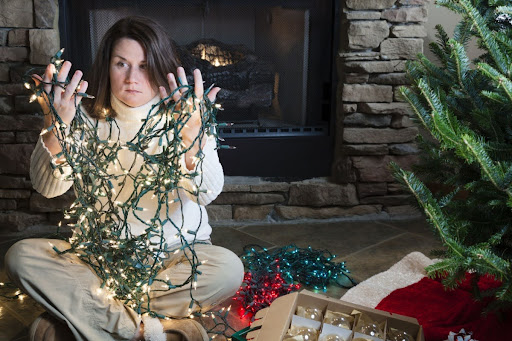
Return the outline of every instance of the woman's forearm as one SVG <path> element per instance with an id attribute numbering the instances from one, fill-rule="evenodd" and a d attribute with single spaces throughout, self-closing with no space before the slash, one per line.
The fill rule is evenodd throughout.
<path id="1" fill-rule="evenodd" d="M 53 131 L 50 131 L 43 135 L 43 140 L 44 144 L 46 147 L 50 152 L 52 156 L 54 156 L 58 154 L 62 151 L 62 148 L 56 136 L 55 136 Z"/>
<path id="2" fill-rule="evenodd" d="M 62 151 L 62 148 L 59 142 L 57 137 L 55 135 L 55 128 L 51 129 L 52 123 L 50 118 L 49 115 L 45 115 L 44 124 L 44 128 L 45 130 L 50 129 L 50 130 L 43 134 L 42 138 L 43 142 L 46 147 L 50 152 L 52 156 L 54 156 L 58 154 Z"/>

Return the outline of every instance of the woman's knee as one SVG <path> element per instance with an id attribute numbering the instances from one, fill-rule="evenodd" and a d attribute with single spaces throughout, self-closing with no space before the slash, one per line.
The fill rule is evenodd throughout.
<path id="1" fill-rule="evenodd" d="M 234 294 L 239 288 L 242 282 L 244 273 L 244 267 L 240 259 L 236 254 L 229 250 L 225 249 L 220 251 L 221 257 L 217 257 L 218 271 L 216 278 L 216 284 L 219 289 L 221 288 L 227 294 Z"/>
<path id="2" fill-rule="evenodd" d="M 24 269 L 26 265 L 24 261 L 27 258 L 23 256 L 29 251 L 33 250 L 33 239 L 24 239 L 17 242 L 10 247 L 5 255 L 4 264 L 8 275 L 10 279 L 18 278 L 20 274 L 25 273 Z"/>
<path id="3" fill-rule="evenodd" d="M 235 290 L 238 290 L 242 282 L 244 274 L 244 266 L 242 262 L 238 256 L 232 252 L 230 250 L 230 256 L 231 254 L 230 261 L 230 281 L 234 286 Z"/>
<path id="4" fill-rule="evenodd" d="M 6 253 L 4 263 L 8 276 L 12 279 L 28 276 L 32 273 L 37 265 L 35 263 L 43 260 L 48 252 L 50 245 L 47 239 L 32 238 L 34 239 L 24 239 L 17 242 L 10 247 Z"/>

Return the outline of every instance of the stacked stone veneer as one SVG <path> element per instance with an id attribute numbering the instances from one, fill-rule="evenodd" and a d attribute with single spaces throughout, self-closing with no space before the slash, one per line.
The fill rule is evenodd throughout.
<path id="1" fill-rule="evenodd" d="M 408 83 L 405 74 L 405 61 L 414 58 L 422 49 L 425 30 L 422 24 L 427 18 L 425 0 L 346 0 L 343 5 L 341 39 L 342 48 L 337 61 L 340 82 L 336 118 L 336 144 L 332 177 L 293 182 L 275 182 L 252 177 L 227 177 L 223 193 L 208 207 L 211 221 L 278 220 L 309 218 L 317 219 L 375 214 L 387 215 L 418 214 L 409 204 L 409 197 L 393 180 L 388 168 L 389 160 L 407 167 L 415 162 L 417 151 L 413 141 L 418 129 L 410 122 L 408 105 L 400 101 L 397 88 Z M 28 176 L 30 155 L 37 140 L 43 120 L 37 105 L 28 103 L 30 93 L 23 88 L 22 76 L 31 68 L 40 73 L 51 57 L 60 48 L 58 29 L 58 0 L 2 0 L 0 4 L 0 233 L 18 232 L 42 226 L 54 225 L 62 218 L 61 209 L 74 200 L 72 191 L 59 198 L 46 199 L 33 190 Z"/>
<path id="2" fill-rule="evenodd" d="M 29 94 L 23 85 L 22 78 L 28 69 L 35 68 L 34 72 L 40 73 L 51 57 L 60 48 L 58 28 L 58 0 L 1 0 L 0 5 L 0 233 L 23 230 L 30 226 L 55 221 L 61 217 L 55 206 L 64 206 L 61 198 L 58 202 L 43 200 L 41 196 L 33 191 L 28 175 L 30 156 L 43 124 L 43 119 L 36 103 L 29 104 Z"/>
<path id="3" fill-rule="evenodd" d="M 409 83 L 405 72 L 406 61 L 416 58 L 417 54 L 423 50 L 423 39 L 427 34 L 423 24 L 427 19 L 427 8 L 428 0 L 346 0 L 344 5 L 342 31 L 342 47 L 338 61 L 339 85 L 336 123 L 337 127 L 335 159 L 332 177 L 339 183 L 356 184 L 358 204 L 375 205 L 391 215 L 402 214 L 415 214 L 415 209 L 409 205 L 408 195 L 394 181 L 388 165 L 392 161 L 407 169 L 418 160 L 418 151 L 414 142 L 419 131 L 410 119 L 411 111 L 407 103 L 403 102 L 399 94 L 399 87 Z"/>

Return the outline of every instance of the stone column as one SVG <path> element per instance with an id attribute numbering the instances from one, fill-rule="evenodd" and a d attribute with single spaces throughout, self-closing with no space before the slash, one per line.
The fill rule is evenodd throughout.
<path id="1" fill-rule="evenodd" d="M 37 103 L 29 103 L 29 92 L 24 88 L 22 79 L 27 70 L 34 68 L 33 73 L 42 73 L 45 65 L 60 47 L 58 29 L 58 0 L 1 0 L 0 5 L 0 171 L 0 233 L 5 233 L 22 231 L 29 227 L 58 219 L 59 213 L 55 213 L 63 206 L 62 199 L 49 201 L 34 192 L 28 175 L 30 156 L 43 124 L 43 118 Z"/>
<path id="2" fill-rule="evenodd" d="M 419 130 L 410 120 L 411 113 L 408 104 L 403 102 L 399 95 L 399 87 L 409 84 L 405 71 L 405 64 L 407 60 L 415 59 L 418 53 L 422 52 L 423 42 L 426 32 L 423 24 L 427 19 L 427 0 L 346 0 L 343 7 L 341 42 L 342 47 L 337 60 L 339 78 L 336 121 L 336 135 L 335 160 L 333 166 L 333 178 L 340 183 L 354 183 L 357 188 L 357 193 L 360 204 L 382 204 L 384 210 L 391 214 L 401 214 L 414 211 L 408 204 L 409 197 L 395 182 L 388 167 L 391 160 L 408 169 L 417 161 L 417 148 L 414 142 Z"/>

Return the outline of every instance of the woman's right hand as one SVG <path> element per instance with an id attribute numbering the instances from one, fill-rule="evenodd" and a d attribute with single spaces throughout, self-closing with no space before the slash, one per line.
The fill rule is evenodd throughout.
<path id="1" fill-rule="evenodd" d="M 62 87 L 58 85 L 46 84 L 52 81 L 55 68 L 54 64 L 49 64 L 46 69 L 43 77 L 36 75 L 32 75 L 37 87 L 41 81 L 45 83 L 43 87 L 44 91 L 37 99 L 44 113 L 44 128 L 47 129 L 53 124 L 53 119 L 50 112 L 48 95 L 53 92 L 53 106 L 55 110 L 64 123 L 69 126 L 75 116 L 76 111 L 76 107 L 80 102 L 83 96 L 77 96 L 76 92 L 80 92 L 85 93 L 89 84 L 85 81 L 81 82 L 83 73 L 79 70 L 76 71 L 68 84 Z M 54 132 L 50 130 L 43 135 L 43 142 L 52 155 L 57 155 L 63 150 Z M 57 76 L 58 82 L 65 82 L 71 68 L 71 63 L 65 60 Z M 60 163 L 60 159 L 55 162 Z"/>
<path id="2" fill-rule="evenodd" d="M 68 85 L 62 86 L 49 84 L 43 84 L 44 93 L 38 97 L 38 101 L 45 115 L 45 128 L 48 128 L 52 123 L 52 119 L 51 115 L 48 115 L 50 112 L 48 95 L 53 92 L 53 106 L 57 113 L 65 124 L 69 126 L 75 115 L 76 111 L 76 107 L 80 102 L 82 98 L 81 96 L 77 96 L 75 92 L 80 92 L 85 93 L 87 89 L 88 85 L 87 81 L 80 82 L 83 74 L 81 70 L 76 70 Z M 38 75 L 32 75 L 37 87 L 41 81 L 48 83 L 52 81 L 55 71 L 55 66 L 49 63 L 42 78 Z M 60 82 L 65 82 L 71 68 L 71 63 L 65 60 L 57 76 L 57 80 Z"/>

